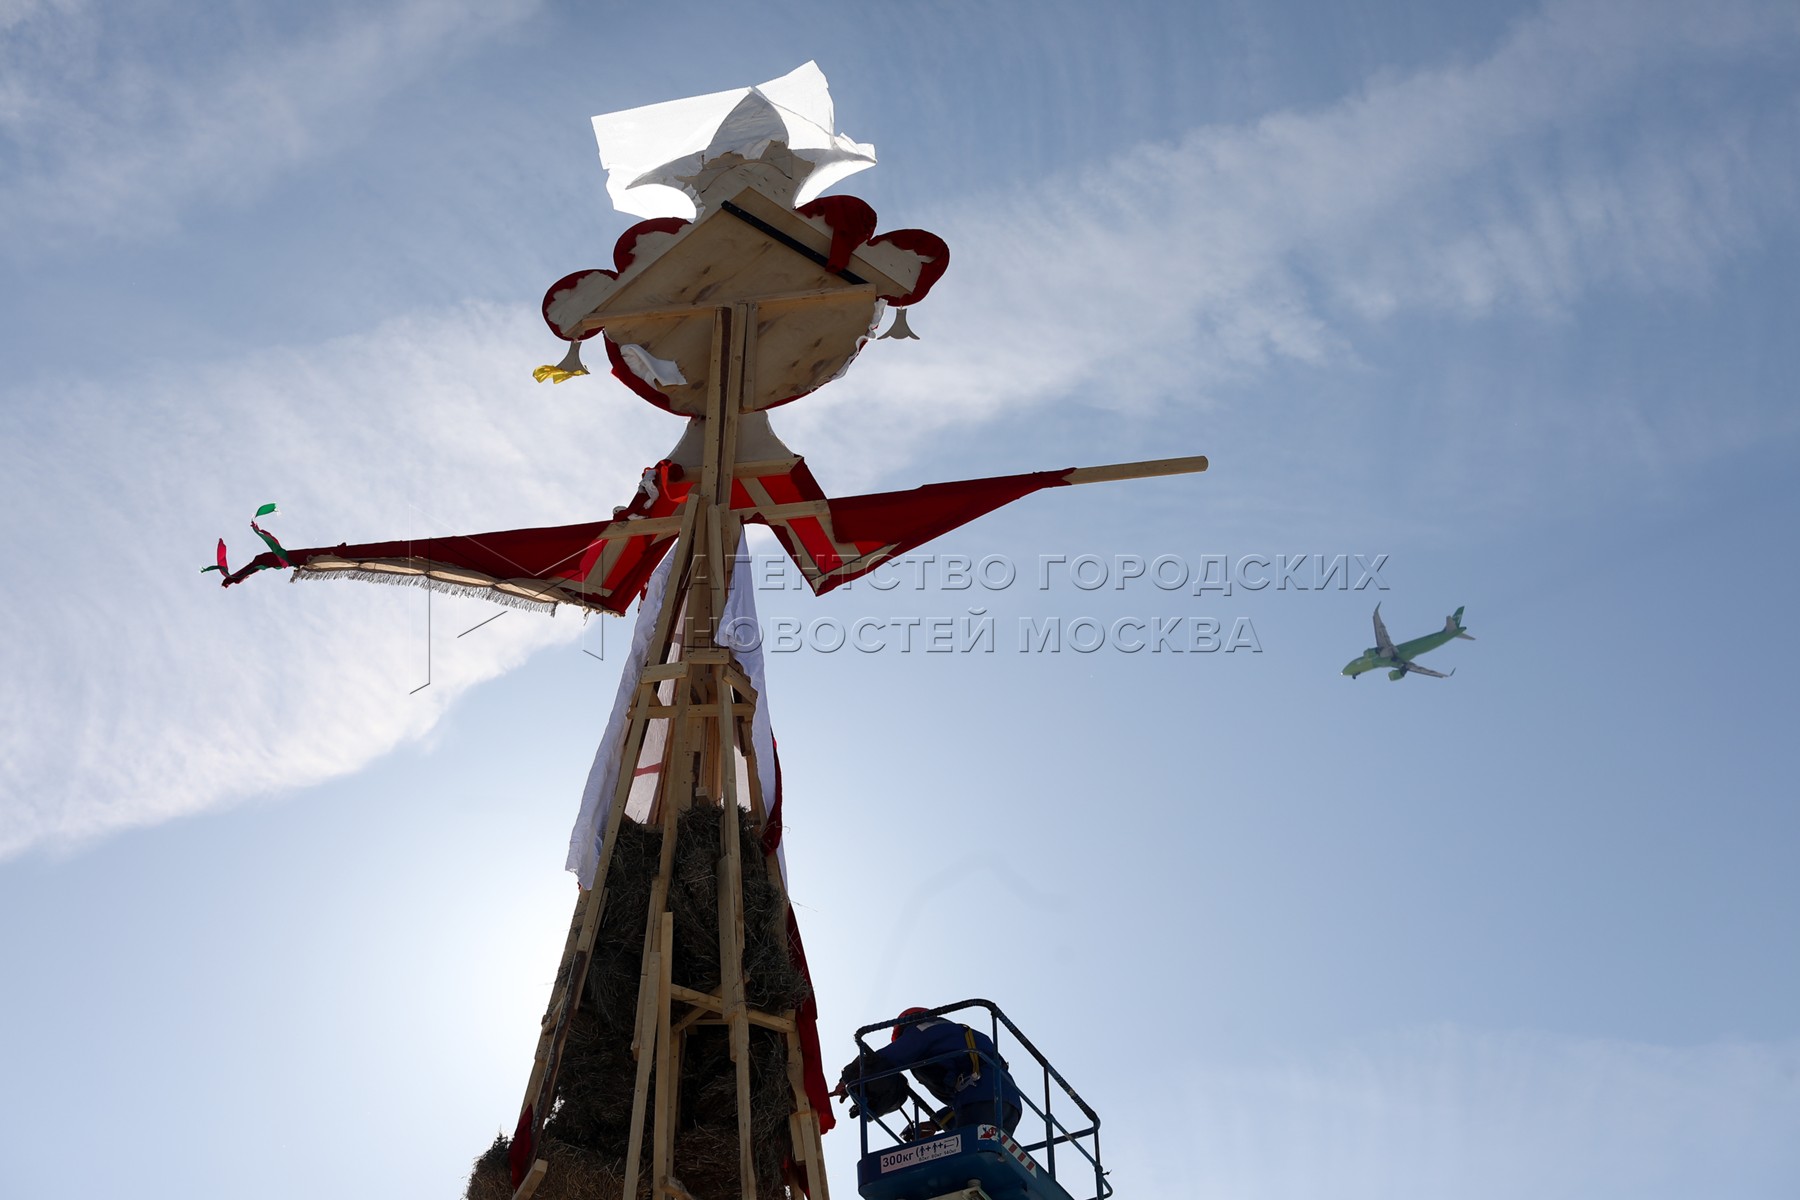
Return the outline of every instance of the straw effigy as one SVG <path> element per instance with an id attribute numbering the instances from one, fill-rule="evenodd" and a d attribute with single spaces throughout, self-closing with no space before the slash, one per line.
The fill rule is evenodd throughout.
<path id="1" fill-rule="evenodd" d="M 659 865 L 663 831 L 627 820 L 621 823 L 605 881 L 606 898 L 580 1007 L 572 1019 L 557 1081 L 557 1100 L 544 1126 L 537 1154 L 550 1164 L 534 1200 L 626 1200 L 622 1193 L 637 1066 L 631 1048 L 649 902 Z M 671 1169 L 680 1186 L 697 1200 L 726 1200 L 740 1194 L 735 1075 L 725 1026 L 703 1021 L 688 1028 L 680 1043 L 680 1087 Z M 667 905 L 674 921 L 673 983 L 716 994 L 721 986 L 718 887 L 722 813 L 718 806 L 696 802 L 679 819 Z M 769 877 L 757 838 L 747 819 L 740 824 L 745 928 L 744 961 L 746 999 L 753 1009 L 784 1014 L 807 998 L 807 983 L 789 955 L 783 894 Z M 784 1165 L 790 1156 L 788 1117 L 794 1108 L 782 1035 L 753 1025 L 749 1032 L 752 1143 L 759 1199 L 780 1200 L 785 1194 Z M 509 1141 L 502 1135 L 475 1161 L 465 1200 L 510 1200 Z M 650 1197 L 651 1127 L 646 1119 L 636 1200 Z"/>

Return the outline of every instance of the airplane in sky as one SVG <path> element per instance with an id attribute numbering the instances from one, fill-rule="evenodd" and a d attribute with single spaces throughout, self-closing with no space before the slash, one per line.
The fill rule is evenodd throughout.
<path id="1" fill-rule="evenodd" d="M 1413 661 L 1417 656 L 1441 646 L 1454 639 L 1475 640 L 1462 626 L 1463 606 L 1447 617 L 1444 630 L 1396 645 L 1391 639 L 1382 620 L 1378 603 L 1374 613 L 1374 627 L 1377 644 L 1344 667 L 1342 674 L 1354 678 L 1368 671 L 1387 668 L 1389 680 L 1398 680 L 1408 673 L 1416 673 L 1438 678 L 1447 678 L 1455 672 L 1444 674 L 1419 665 Z"/>

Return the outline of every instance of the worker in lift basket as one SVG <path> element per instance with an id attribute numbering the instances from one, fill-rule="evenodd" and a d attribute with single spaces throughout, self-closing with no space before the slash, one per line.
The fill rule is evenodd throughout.
<path id="1" fill-rule="evenodd" d="M 858 1104 L 877 1116 L 899 1109 L 904 1101 L 904 1092 L 894 1095 L 899 1076 L 880 1080 L 864 1087 L 857 1084 L 863 1076 L 887 1069 L 906 1069 L 944 1106 L 933 1118 L 939 1130 L 978 1124 L 994 1124 L 1010 1135 L 1021 1120 L 1020 1094 L 991 1038 L 969 1026 L 936 1017 L 910 1022 L 904 1019 L 929 1011 L 915 1006 L 901 1012 L 902 1023 L 894 1027 L 889 1047 L 876 1049 L 845 1068 L 835 1095 L 853 1094 Z"/>

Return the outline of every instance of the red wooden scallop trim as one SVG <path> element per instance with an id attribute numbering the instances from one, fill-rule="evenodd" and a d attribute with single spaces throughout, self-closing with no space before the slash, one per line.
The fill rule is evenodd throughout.
<path id="1" fill-rule="evenodd" d="M 597 329 L 578 334 L 572 337 L 566 335 L 548 315 L 548 310 L 557 294 L 575 286 L 587 277 L 597 273 L 617 279 L 617 272 L 601 269 L 590 269 L 571 273 L 558 280 L 547 289 L 542 302 L 541 311 L 546 324 L 554 335 L 565 341 L 584 341 L 601 331 Z"/>
<path id="2" fill-rule="evenodd" d="M 677 217 L 662 217 L 645 220 L 628 228 L 616 242 L 614 250 L 615 269 L 618 274 L 622 274 L 633 264 L 636 243 L 642 235 L 653 233 L 676 233 L 689 224 L 688 220 Z"/>
<path id="3" fill-rule="evenodd" d="M 937 235 L 921 229 L 901 229 L 886 233 L 872 239 L 870 245 L 886 243 L 918 254 L 926 260 L 921 264 L 920 273 L 912 291 L 900 296 L 882 296 L 894 308 L 906 307 L 924 298 L 948 267 L 949 251 L 947 244 Z"/>
<path id="4" fill-rule="evenodd" d="M 877 220 L 875 209 L 859 198 L 847 195 L 835 195 L 816 199 L 795 210 L 803 217 L 821 219 L 832 232 L 832 242 L 828 256 L 827 269 L 835 273 L 846 269 L 856 249 L 867 242 L 875 232 Z"/>

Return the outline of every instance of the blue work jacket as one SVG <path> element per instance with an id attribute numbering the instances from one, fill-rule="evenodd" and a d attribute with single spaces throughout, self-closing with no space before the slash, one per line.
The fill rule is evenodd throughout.
<path id="1" fill-rule="evenodd" d="M 888 1046 L 873 1051 L 890 1068 L 909 1069 L 941 1103 L 958 1108 L 999 1100 L 1003 1105 L 1020 1106 L 1019 1091 L 1008 1073 L 991 1038 L 964 1025 L 938 1018 L 904 1026 L 899 1036 Z M 979 1063 L 970 1055 L 970 1039 L 980 1057 Z M 979 1077 L 974 1074 L 979 1064 Z"/>

